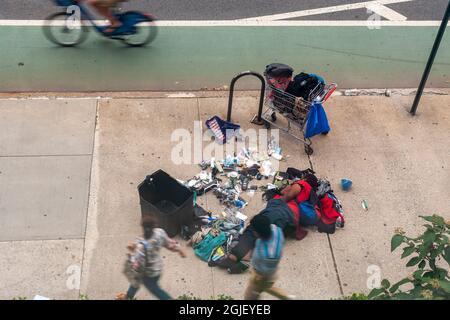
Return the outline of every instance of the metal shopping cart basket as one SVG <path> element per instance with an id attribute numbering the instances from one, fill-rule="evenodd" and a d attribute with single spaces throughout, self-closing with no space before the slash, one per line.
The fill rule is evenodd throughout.
<path id="1" fill-rule="evenodd" d="M 324 103 L 338 87 L 335 83 L 327 84 L 320 82 L 302 97 L 297 97 L 284 91 L 283 88 L 279 88 L 276 84 L 277 79 L 273 78 L 265 72 L 265 82 L 266 80 L 264 107 L 263 112 L 261 117 L 267 129 L 273 126 L 283 131 L 298 140 L 304 143 L 306 154 L 311 155 L 313 152 L 311 140 L 305 137 L 305 126 L 311 106 L 315 101 Z M 276 119 L 279 114 L 283 119 Z"/>

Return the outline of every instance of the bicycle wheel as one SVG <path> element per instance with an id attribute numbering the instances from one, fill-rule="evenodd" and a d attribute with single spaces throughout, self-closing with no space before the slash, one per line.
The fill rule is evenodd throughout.
<path id="1" fill-rule="evenodd" d="M 154 21 L 144 21 L 136 24 L 135 27 L 136 32 L 132 34 L 128 35 L 122 37 L 122 41 L 129 46 L 134 47 L 139 47 L 147 45 L 152 42 L 156 38 L 158 31 Z"/>
<path id="2" fill-rule="evenodd" d="M 70 19 L 72 15 L 65 12 L 61 12 L 50 15 L 46 20 L 46 23 L 44 24 L 43 29 L 44 34 L 48 40 L 58 45 L 65 47 L 71 47 L 77 45 L 81 43 L 86 39 L 87 35 L 88 28 L 80 23 L 74 22 Z"/>

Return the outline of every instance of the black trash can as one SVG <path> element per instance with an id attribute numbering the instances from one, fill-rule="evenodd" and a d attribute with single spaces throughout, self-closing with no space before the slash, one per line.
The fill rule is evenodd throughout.
<path id="1" fill-rule="evenodd" d="M 138 186 L 142 216 L 151 215 L 157 219 L 160 227 L 164 229 L 171 238 L 180 233 L 183 225 L 192 225 L 194 216 L 193 201 L 193 192 L 188 188 L 184 186 L 165 172 L 160 169 L 151 175 L 147 176 L 145 180 Z"/>

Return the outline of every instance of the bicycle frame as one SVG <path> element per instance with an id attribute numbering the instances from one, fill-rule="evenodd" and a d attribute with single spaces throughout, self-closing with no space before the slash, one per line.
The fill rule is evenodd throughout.
<path id="1" fill-rule="evenodd" d="M 83 31 L 87 31 L 86 25 L 91 26 L 104 37 L 111 39 L 124 41 L 126 43 L 130 46 L 141 46 L 154 40 L 157 30 L 153 23 L 156 19 L 152 16 L 138 11 L 133 11 L 119 12 L 114 6 L 112 9 L 114 15 L 121 23 L 120 27 L 115 28 L 110 32 L 104 32 L 111 27 L 108 25 L 99 24 L 90 6 L 84 3 L 84 1 L 66 0 L 53 0 L 57 5 L 66 9 L 65 12 L 61 12 L 56 15 L 65 15 L 66 19 L 74 20 L 82 25 L 81 27 Z M 133 35 L 141 34 L 139 27 L 143 26 L 142 23 L 146 23 L 150 23 L 149 26 L 153 31 L 143 31 L 148 34 L 142 43 L 133 43 Z M 51 41 L 64 46 L 72 46 L 76 44 L 62 44 L 52 35 L 48 28 L 44 32 L 50 33 L 48 37 Z M 55 15 L 52 15 L 52 20 Z"/>
<path id="2" fill-rule="evenodd" d="M 69 10 L 71 6 L 75 6 L 79 8 L 80 12 L 80 19 L 89 21 L 92 26 L 100 33 L 104 35 L 105 35 L 104 31 L 106 28 L 95 23 L 95 18 L 91 14 L 87 8 L 83 3 L 76 2 L 74 1 L 70 1 L 71 3 L 66 9 L 68 14 L 70 13 Z M 62 2 L 57 2 L 60 3 Z"/>

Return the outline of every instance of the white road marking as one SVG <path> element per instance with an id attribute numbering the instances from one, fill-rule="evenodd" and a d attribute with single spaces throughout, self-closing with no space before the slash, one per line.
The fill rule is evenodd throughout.
<path id="1" fill-rule="evenodd" d="M 355 20 L 335 20 L 331 21 L 325 20 L 310 20 L 286 21 L 246 20 L 214 20 L 210 21 L 206 20 L 194 20 L 188 21 L 178 20 L 168 21 L 158 21 L 156 22 L 158 26 L 167 27 L 287 27 L 285 26 L 299 27 L 367 27 L 367 21 Z M 432 27 L 439 26 L 441 22 L 439 21 L 378 21 L 379 25 L 382 27 L 386 26 L 399 27 Z M 49 24 L 44 20 L 0 20 L 0 26 L 36 27 L 40 27 Z M 57 25 L 64 25 L 66 21 L 58 21 Z M 96 21 L 96 23 L 103 25 L 107 23 L 103 21 Z"/>
<path id="2" fill-rule="evenodd" d="M 166 97 L 169 98 L 192 98 L 196 97 L 196 95 L 192 93 L 187 93 L 182 92 L 178 93 L 166 94 Z"/>
<path id="3" fill-rule="evenodd" d="M 394 21 L 406 21 L 407 17 L 385 6 L 378 3 L 374 3 L 372 4 L 368 4 L 366 8 L 371 11 L 389 20 Z"/>
<path id="4" fill-rule="evenodd" d="M 375 1 L 369 1 L 357 3 L 326 7 L 316 9 L 304 10 L 292 12 L 262 16 L 250 18 L 240 19 L 241 20 L 270 20 L 268 21 L 287 19 L 303 17 L 315 15 L 331 13 L 366 8 L 371 5 L 376 5 L 380 7 L 387 4 L 391 4 L 407 2 L 416 1 L 414 0 L 379 0 Z M 388 10 L 396 12 L 386 7 L 385 11 L 388 15 L 393 16 L 392 12 L 388 13 Z"/>

